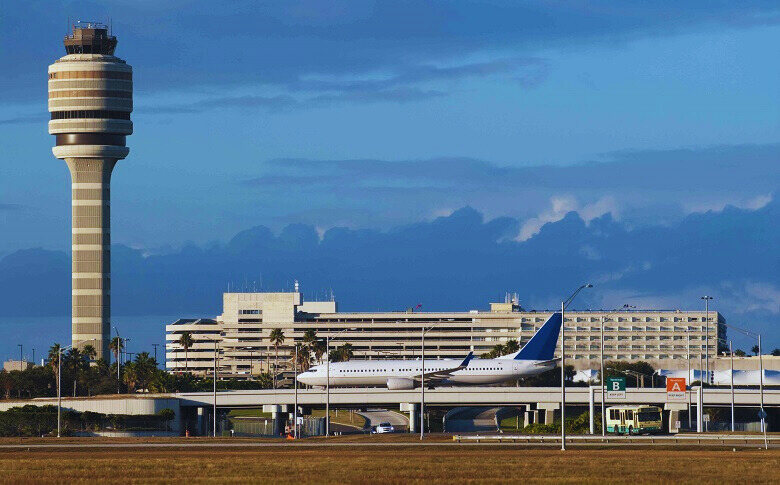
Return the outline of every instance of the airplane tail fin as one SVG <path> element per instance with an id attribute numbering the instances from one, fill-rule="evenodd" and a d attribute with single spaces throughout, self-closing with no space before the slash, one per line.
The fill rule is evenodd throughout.
<path id="1" fill-rule="evenodd" d="M 499 359 L 530 360 L 536 360 L 545 361 L 553 359 L 562 323 L 561 312 L 556 312 L 551 315 L 545 323 L 524 346 L 521 350 L 515 353 L 499 357 Z"/>

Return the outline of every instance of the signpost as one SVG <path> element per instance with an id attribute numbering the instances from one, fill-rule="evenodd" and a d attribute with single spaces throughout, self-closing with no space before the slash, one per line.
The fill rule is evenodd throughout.
<path id="1" fill-rule="evenodd" d="M 686 378 L 675 378 L 667 377 L 666 382 L 667 399 L 665 400 L 668 402 L 682 401 L 686 401 Z"/>
<path id="2" fill-rule="evenodd" d="M 607 395 L 608 399 L 626 399 L 626 377 L 608 377 L 607 380 L 607 388 L 608 390 Z"/>

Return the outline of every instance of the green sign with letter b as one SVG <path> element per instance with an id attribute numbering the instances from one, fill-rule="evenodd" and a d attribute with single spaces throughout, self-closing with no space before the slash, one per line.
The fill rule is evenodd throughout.
<path id="1" fill-rule="evenodd" d="M 625 399 L 626 395 L 626 377 L 611 377 L 607 378 L 606 385 L 608 398 L 613 399 Z"/>

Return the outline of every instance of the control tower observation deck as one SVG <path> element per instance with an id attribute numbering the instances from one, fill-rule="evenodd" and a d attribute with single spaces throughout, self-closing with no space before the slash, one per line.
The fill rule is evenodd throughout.
<path id="1" fill-rule="evenodd" d="M 123 60 L 113 55 L 118 41 L 104 24 L 78 22 L 64 40 L 66 54 L 48 67 L 48 109 L 51 114 L 49 133 L 56 136 L 56 145 L 52 150 L 55 157 L 65 160 L 71 173 L 72 191 L 72 343 L 77 349 L 92 344 L 100 358 L 108 359 L 111 328 L 110 311 L 110 179 L 115 163 L 127 156 L 126 136 L 132 134 L 132 68 Z"/>

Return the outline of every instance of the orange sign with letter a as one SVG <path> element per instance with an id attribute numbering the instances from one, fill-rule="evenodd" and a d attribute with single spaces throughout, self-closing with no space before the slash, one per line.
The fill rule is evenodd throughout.
<path id="1" fill-rule="evenodd" d="M 667 377 L 666 382 L 667 398 L 667 402 L 672 401 L 684 401 L 686 397 L 686 378 L 675 378 Z"/>

